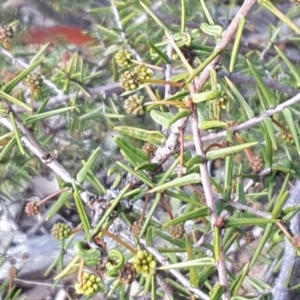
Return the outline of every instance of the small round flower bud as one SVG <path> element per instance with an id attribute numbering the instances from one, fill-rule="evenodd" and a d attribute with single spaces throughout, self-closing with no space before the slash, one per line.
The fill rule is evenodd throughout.
<path id="1" fill-rule="evenodd" d="M 177 239 L 181 239 L 184 235 L 185 231 L 183 226 L 181 224 L 177 224 L 175 225 L 171 225 L 169 229 L 169 232 L 172 237 L 172 238 Z"/>
<path id="2" fill-rule="evenodd" d="M 148 252 L 149 251 L 143 250 L 145 251 L 138 251 L 135 257 L 134 258 L 134 266 L 137 272 L 137 273 L 141 273 L 145 276 L 148 276 L 149 274 L 154 272 L 156 267 L 156 263 L 154 258 L 153 255 Z"/>
<path id="3" fill-rule="evenodd" d="M 6 47 L 9 47 L 10 43 L 11 38 L 12 40 L 13 34 L 13 28 L 9 26 L 5 25 L 0 27 L 0 43 L 4 43 L 2 44 Z"/>
<path id="4" fill-rule="evenodd" d="M 289 131 L 285 131 L 283 132 L 282 133 L 282 138 L 288 146 L 289 145 L 294 145 L 295 141 L 294 143 L 294 139 L 292 133 Z"/>
<path id="5" fill-rule="evenodd" d="M 52 232 L 51 232 L 53 237 L 58 240 L 63 240 L 69 237 L 71 232 L 71 228 L 68 224 L 62 223 L 57 223 L 53 225 Z"/>
<path id="6" fill-rule="evenodd" d="M 223 90 L 221 97 L 218 99 L 218 103 L 219 105 L 222 109 L 226 109 L 226 107 L 228 102 L 229 96 L 228 98 L 227 92 L 226 94 Z"/>
<path id="7" fill-rule="evenodd" d="M 149 143 L 145 143 L 142 148 L 142 151 L 146 153 L 148 156 L 148 157 L 152 158 L 154 156 L 157 149 L 157 146 L 153 144 Z"/>
<path id="8" fill-rule="evenodd" d="M 38 73 L 34 72 L 36 73 L 31 73 L 27 76 L 26 81 L 29 86 L 37 90 L 38 90 L 42 87 L 43 83 L 43 79 L 40 73 Z"/>
<path id="9" fill-rule="evenodd" d="M 124 108 L 127 113 L 136 116 L 140 116 L 144 114 L 144 110 L 143 106 L 144 102 L 144 97 L 142 96 L 134 95 L 132 96 L 131 96 L 125 101 Z"/>
<path id="10" fill-rule="evenodd" d="M 258 155 L 254 155 L 250 160 L 250 164 L 253 170 L 253 172 L 257 174 L 258 173 L 264 168 L 264 163 L 262 157 Z"/>
<path id="11" fill-rule="evenodd" d="M 127 91 L 131 91 L 136 90 L 139 86 L 139 76 L 136 72 L 130 71 L 125 71 L 122 75 L 121 73 L 120 82 L 121 86 Z"/>
<path id="12" fill-rule="evenodd" d="M 137 65 L 139 66 L 135 67 L 135 71 L 138 75 L 139 80 L 143 80 L 150 79 L 153 75 L 153 73 L 151 69 L 142 64 L 143 65 Z"/>
<path id="13" fill-rule="evenodd" d="M 128 67 L 132 64 L 131 61 L 133 59 L 133 55 L 129 51 L 125 49 L 121 49 L 116 53 L 114 58 L 119 67 Z"/>
<path id="14" fill-rule="evenodd" d="M 84 272 L 82 276 L 82 282 L 80 283 L 76 283 L 75 285 L 75 289 L 77 294 L 82 294 L 86 296 L 90 296 L 93 295 L 98 292 L 101 291 L 101 285 L 100 287 L 101 279 L 93 274 L 86 272 Z"/>
<path id="15" fill-rule="evenodd" d="M 40 211 L 40 206 L 38 206 L 36 202 L 32 201 L 33 202 L 29 202 L 26 206 L 25 209 L 25 213 L 29 216 L 33 216 L 37 215 Z"/>
<path id="16" fill-rule="evenodd" d="M 142 229 L 142 222 L 140 221 L 135 221 L 131 227 L 131 231 L 134 236 L 134 237 L 138 238 Z"/>
<path id="17" fill-rule="evenodd" d="M 11 279 L 15 278 L 16 276 L 17 278 L 18 273 L 18 269 L 14 266 L 10 266 L 8 270 L 8 277 Z"/>
<path id="18" fill-rule="evenodd" d="M 123 267 L 121 271 L 120 272 L 119 278 L 120 282 L 130 285 L 135 280 L 136 276 L 136 270 L 133 264 L 128 262 L 123 266 Z"/>

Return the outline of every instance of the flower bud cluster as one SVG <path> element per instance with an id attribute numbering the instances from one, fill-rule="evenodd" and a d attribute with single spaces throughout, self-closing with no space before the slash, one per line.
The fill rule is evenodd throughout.
<path id="1" fill-rule="evenodd" d="M 156 262 L 152 254 L 145 250 L 141 251 L 138 251 L 134 258 L 134 266 L 137 272 L 137 273 L 141 273 L 145 276 L 147 276 L 152 273 L 154 273 L 156 265 Z"/>

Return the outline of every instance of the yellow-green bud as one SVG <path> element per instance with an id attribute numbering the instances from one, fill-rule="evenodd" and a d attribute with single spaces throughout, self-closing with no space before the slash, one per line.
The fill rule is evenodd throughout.
<path id="1" fill-rule="evenodd" d="M 132 61 L 133 57 L 132 53 L 131 53 L 125 49 L 122 49 L 118 51 L 115 56 L 116 63 L 117 63 L 119 67 L 128 67 L 132 64 L 131 59 Z"/>

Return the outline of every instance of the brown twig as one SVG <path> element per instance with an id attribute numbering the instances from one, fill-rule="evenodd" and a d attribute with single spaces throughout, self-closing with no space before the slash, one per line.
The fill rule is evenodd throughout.
<path id="1" fill-rule="evenodd" d="M 165 196 L 163 194 L 162 201 L 162 202 L 164 206 L 170 217 L 170 219 L 173 219 L 174 217 L 170 206 L 166 200 Z"/>
<path id="2" fill-rule="evenodd" d="M 250 162 L 251 160 L 255 155 L 252 149 L 250 148 L 246 148 L 245 151 L 247 157 Z M 244 141 L 241 136 L 237 133 L 235 133 L 235 138 L 237 142 L 241 145 L 244 144 Z"/>
<path id="3" fill-rule="evenodd" d="M 143 208 L 140 218 L 139 222 L 140 221 L 141 223 L 145 215 L 146 211 L 150 198 L 150 194 L 148 193 L 147 192 L 145 199 L 144 206 L 143 204 Z"/>
<path id="4" fill-rule="evenodd" d="M 273 123 L 277 125 L 281 130 L 285 132 L 289 132 L 289 130 L 279 122 L 277 120 L 272 117 L 271 119 Z"/>
<path id="5" fill-rule="evenodd" d="M 82 259 L 81 258 L 80 263 L 77 275 L 77 279 L 79 283 L 82 283 L 82 279 L 83 271 L 85 265 L 85 261 L 86 260 Z"/>
<path id="6" fill-rule="evenodd" d="M 288 238 L 289 238 L 291 241 L 293 237 L 285 226 L 280 222 L 276 223 L 276 224 L 286 236 Z"/>
<path id="7" fill-rule="evenodd" d="M 224 31 L 220 40 L 215 47 L 215 51 L 221 50 L 221 54 L 226 49 L 237 30 L 241 18 L 247 16 L 254 5 L 257 2 L 253 0 L 246 0 L 243 4 L 226 30 Z M 200 168 L 201 180 L 206 199 L 207 206 L 211 211 L 211 226 L 213 229 L 216 224 L 218 216 L 217 214 L 215 202 L 210 182 L 209 171 L 208 173 L 207 163 L 201 163 Z M 230 294 L 226 269 L 225 260 L 225 256 L 223 250 L 221 237 L 219 238 L 220 248 L 219 259 L 217 262 L 217 267 L 220 284 L 225 287 L 225 292 L 223 295 L 223 300 L 230 300 Z M 191 97 L 195 92 L 200 92 L 210 77 L 210 71 L 213 69 L 220 59 L 220 55 L 218 55 L 202 72 L 199 77 L 197 77 L 191 85 L 190 91 Z M 196 153 L 205 159 L 205 153 L 203 149 L 203 143 L 198 126 L 199 120 L 196 108 L 192 113 L 190 117 L 192 125 L 192 130 Z"/>
<path id="8" fill-rule="evenodd" d="M 170 86 L 182 88 L 184 85 L 184 83 L 179 82 L 169 81 L 158 79 L 144 79 L 139 81 L 142 83 L 146 83 L 157 84 L 170 85 Z"/>
<path id="9" fill-rule="evenodd" d="M 55 197 L 68 190 L 70 189 L 68 188 L 64 188 L 64 189 L 57 191 L 46 197 L 42 200 L 37 203 L 37 205 L 41 206 L 42 205 L 48 201 L 49 200 Z"/>
<path id="10" fill-rule="evenodd" d="M 224 147 L 220 144 L 218 143 L 215 143 L 211 144 L 204 150 L 205 152 L 206 153 L 213 148 L 222 148 Z"/>

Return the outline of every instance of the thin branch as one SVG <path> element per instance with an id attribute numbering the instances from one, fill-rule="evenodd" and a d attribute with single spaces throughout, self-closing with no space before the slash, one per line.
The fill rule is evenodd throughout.
<path id="1" fill-rule="evenodd" d="M 241 18 L 247 16 L 257 1 L 252 0 L 246 0 L 243 4 L 226 30 L 224 31 L 220 40 L 215 47 L 215 51 L 220 49 L 221 52 L 225 51 L 237 30 Z M 201 163 L 200 168 L 201 180 L 206 198 L 207 205 L 211 211 L 211 227 L 216 226 L 217 216 L 215 201 L 210 182 L 210 178 L 207 166 L 207 163 Z M 228 281 L 225 262 L 225 257 L 222 245 L 221 237 L 219 237 L 219 242 L 220 246 L 219 261 L 217 261 L 217 267 L 220 284 L 225 287 L 225 292 L 222 296 L 224 300 L 230 300 L 230 295 Z M 203 71 L 194 81 L 191 85 L 191 95 L 192 97 L 194 92 L 200 92 L 210 77 L 210 72 L 215 66 L 220 58 L 219 54 Z M 196 153 L 205 159 L 205 153 L 203 149 L 203 143 L 198 126 L 199 121 L 196 108 L 194 109 L 191 116 L 193 139 L 195 145 Z"/>
<path id="2" fill-rule="evenodd" d="M 160 146 L 157 150 L 154 157 L 151 160 L 152 163 L 157 163 L 158 165 L 162 165 L 170 156 L 178 151 L 178 142 L 180 135 L 180 129 L 185 127 L 187 122 L 187 118 L 184 118 L 174 123 L 170 128 L 170 132 L 168 137 L 164 145 Z"/>
<path id="3" fill-rule="evenodd" d="M 114 94 L 118 95 L 125 91 L 124 90 L 120 85 L 119 83 L 111 83 L 113 84 L 109 84 L 102 86 L 97 86 L 92 88 L 88 88 L 87 91 L 91 96 L 102 94 L 100 95 L 104 98 L 106 98 Z M 76 92 L 65 95 L 60 95 L 53 97 L 50 98 L 45 109 L 45 111 L 55 108 L 67 103 L 69 100 L 76 97 L 77 99 L 86 97 L 86 93 L 80 90 L 79 92 Z M 17 113 L 21 113 L 26 112 L 26 110 L 20 107 L 18 107 L 14 105 L 13 110 Z M 39 109 L 41 105 L 41 103 L 35 102 L 33 106 L 33 107 L 35 111 Z"/>
<path id="4" fill-rule="evenodd" d="M 272 215 L 269 213 L 262 211 L 258 210 L 255 208 L 242 204 L 238 202 L 229 201 L 228 204 L 234 208 L 235 208 L 241 211 L 246 211 L 257 216 L 267 219 L 272 219 Z"/>
<path id="5" fill-rule="evenodd" d="M 225 51 L 232 39 L 236 32 L 239 25 L 239 20 L 243 17 L 247 17 L 247 16 L 250 12 L 252 8 L 256 3 L 256 1 L 254 0 L 245 0 L 243 4 L 226 30 L 224 31 L 220 40 L 217 44 L 215 48 L 215 52 L 217 50 L 221 50 L 221 52 Z M 210 76 L 210 70 L 212 70 L 219 61 L 221 56 L 222 55 L 218 55 L 203 71 L 200 75 L 196 80 L 195 82 L 196 90 L 198 93 L 202 89 L 209 78 Z"/>
<path id="6" fill-rule="evenodd" d="M 212 189 L 210 181 L 210 177 L 207 166 L 206 162 L 199 164 L 200 169 L 201 181 L 205 196 L 207 207 L 210 209 L 211 213 L 210 219 L 211 223 L 211 228 L 214 228 L 216 225 L 218 217 L 214 198 Z M 217 263 L 217 267 L 220 284 L 225 287 L 225 292 L 222 296 L 224 300 L 229 300 L 230 298 L 228 281 L 227 276 L 225 260 L 225 256 L 223 250 L 221 236 L 219 236 L 220 251 L 219 256 L 219 260 L 215 263 Z M 205 159 L 205 153 L 203 149 L 203 144 L 201 141 L 200 130 L 199 132 L 198 125 L 199 121 L 198 120 L 197 110 L 194 110 L 190 118 L 191 118 L 193 138 L 196 150 L 196 153 Z"/>
<path id="7" fill-rule="evenodd" d="M 288 100 L 274 108 L 269 109 L 264 112 L 260 115 L 249 120 L 243 123 L 236 126 L 231 127 L 231 130 L 235 131 L 239 131 L 248 129 L 264 121 L 264 119 L 268 117 L 272 117 L 273 115 L 282 111 L 286 108 L 287 108 L 299 102 L 300 102 L 300 93 L 294 97 Z M 209 134 L 204 137 L 201 138 L 202 142 L 206 142 L 211 141 L 218 139 L 225 138 L 227 134 L 227 131 L 223 131 L 218 133 Z"/>

